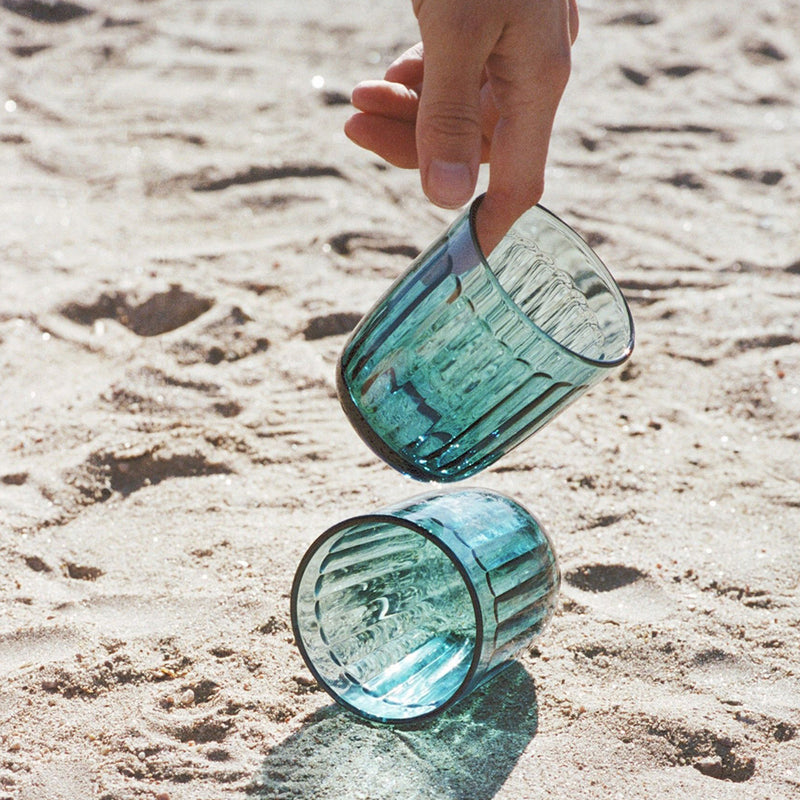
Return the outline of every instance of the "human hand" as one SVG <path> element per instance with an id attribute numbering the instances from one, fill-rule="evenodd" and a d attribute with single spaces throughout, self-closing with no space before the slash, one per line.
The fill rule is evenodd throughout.
<path id="1" fill-rule="evenodd" d="M 570 73 L 570 50 L 579 30 L 576 0 L 412 0 L 423 41 L 399 57 L 387 70 L 383 80 L 362 82 L 353 90 L 352 101 L 358 112 L 347 121 L 344 132 L 357 144 L 371 150 L 398 167 L 419 168 L 424 191 L 431 201 L 445 208 L 456 208 L 467 202 L 474 192 L 480 162 L 490 163 L 489 185 L 477 217 L 478 237 L 485 252 L 489 253 L 518 217 L 539 200 L 543 192 L 545 162 L 555 114 Z"/>

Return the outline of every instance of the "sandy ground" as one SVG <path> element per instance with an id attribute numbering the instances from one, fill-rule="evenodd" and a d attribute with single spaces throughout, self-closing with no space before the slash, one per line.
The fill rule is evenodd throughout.
<path id="1" fill-rule="evenodd" d="M 203 800 L 242 798 L 532 800 L 545 797 L 779 799 L 800 796 L 800 105 L 800 2 L 794 1 L 584 0 L 573 75 L 557 121 L 544 200 L 593 244 L 626 290 L 637 322 L 638 346 L 630 364 L 473 482 L 516 497 L 545 523 L 560 553 L 564 579 L 558 612 L 544 636 L 503 676 L 437 721 L 411 732 L 363 724 L 340 709 L 313 683 L 295 648 L 288 622 L 288 594 L 296 563 L 329 524 L 420 492 L 422 487 L 381 465 L 352 431 L 334 397 L 334 364 L 348 331 L 402 269 L 453 217 L 423 200 L 416 174 L 387 168 L 340 133 L 351 85 L 382 70 L 417 37 L 408 1 L 121 0 L 112 4 L 4 0 L 0 4 L 0 386 L 0 799 L 73 798 Z"/>

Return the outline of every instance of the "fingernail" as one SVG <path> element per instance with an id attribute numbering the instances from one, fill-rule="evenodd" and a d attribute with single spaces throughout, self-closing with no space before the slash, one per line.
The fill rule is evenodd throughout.
<path id="1" fill-rule="evenodd" d="M 473 190 L 473 182 L 471 170 L 467 164 L 451 162 L 434 159 L 430 164 L 427 175 L 426 191 L 430 199 L 438 205 L 448 208 L 456 208 L 466 203 L 469 199 Z"/>

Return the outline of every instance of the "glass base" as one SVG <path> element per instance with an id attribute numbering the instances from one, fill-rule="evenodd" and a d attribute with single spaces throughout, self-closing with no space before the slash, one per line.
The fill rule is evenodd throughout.
<path id="1" fill-rule="evenodd" d="M 463 478 L 463 475 L 449 475 L 438 472 L 425 470 L 412 461 L 408 460 L 387 445 L 372 429 L 353 400 L 344 377 L 341 359 L 337 365 L 336 376 L 336 387 L 341 406 L 352 426 L 369 449 L 389 466 L 406 475 L 418 481 L 444 483 L 457 481 Z"/>

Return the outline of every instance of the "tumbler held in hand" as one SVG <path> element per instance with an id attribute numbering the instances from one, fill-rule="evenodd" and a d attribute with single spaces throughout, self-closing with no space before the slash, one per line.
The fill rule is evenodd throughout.
<path id="1" fill-rule="evenodd" d="M 457 481 L 479 472 L 524 440 L 628 358 L 635 338 L 629 307 L 614 279 L 593 251 L 570 227 L 539 205 L 522 216 L 487 258 L 483 256 L 474 233 L 474 217 L 480 197 L 411 266 L 361 322 L 346 345 L 339 360 L 337 383 L 341 405 L 357 432 L 377 455 L 398 470 L 420 480 Z"/>

